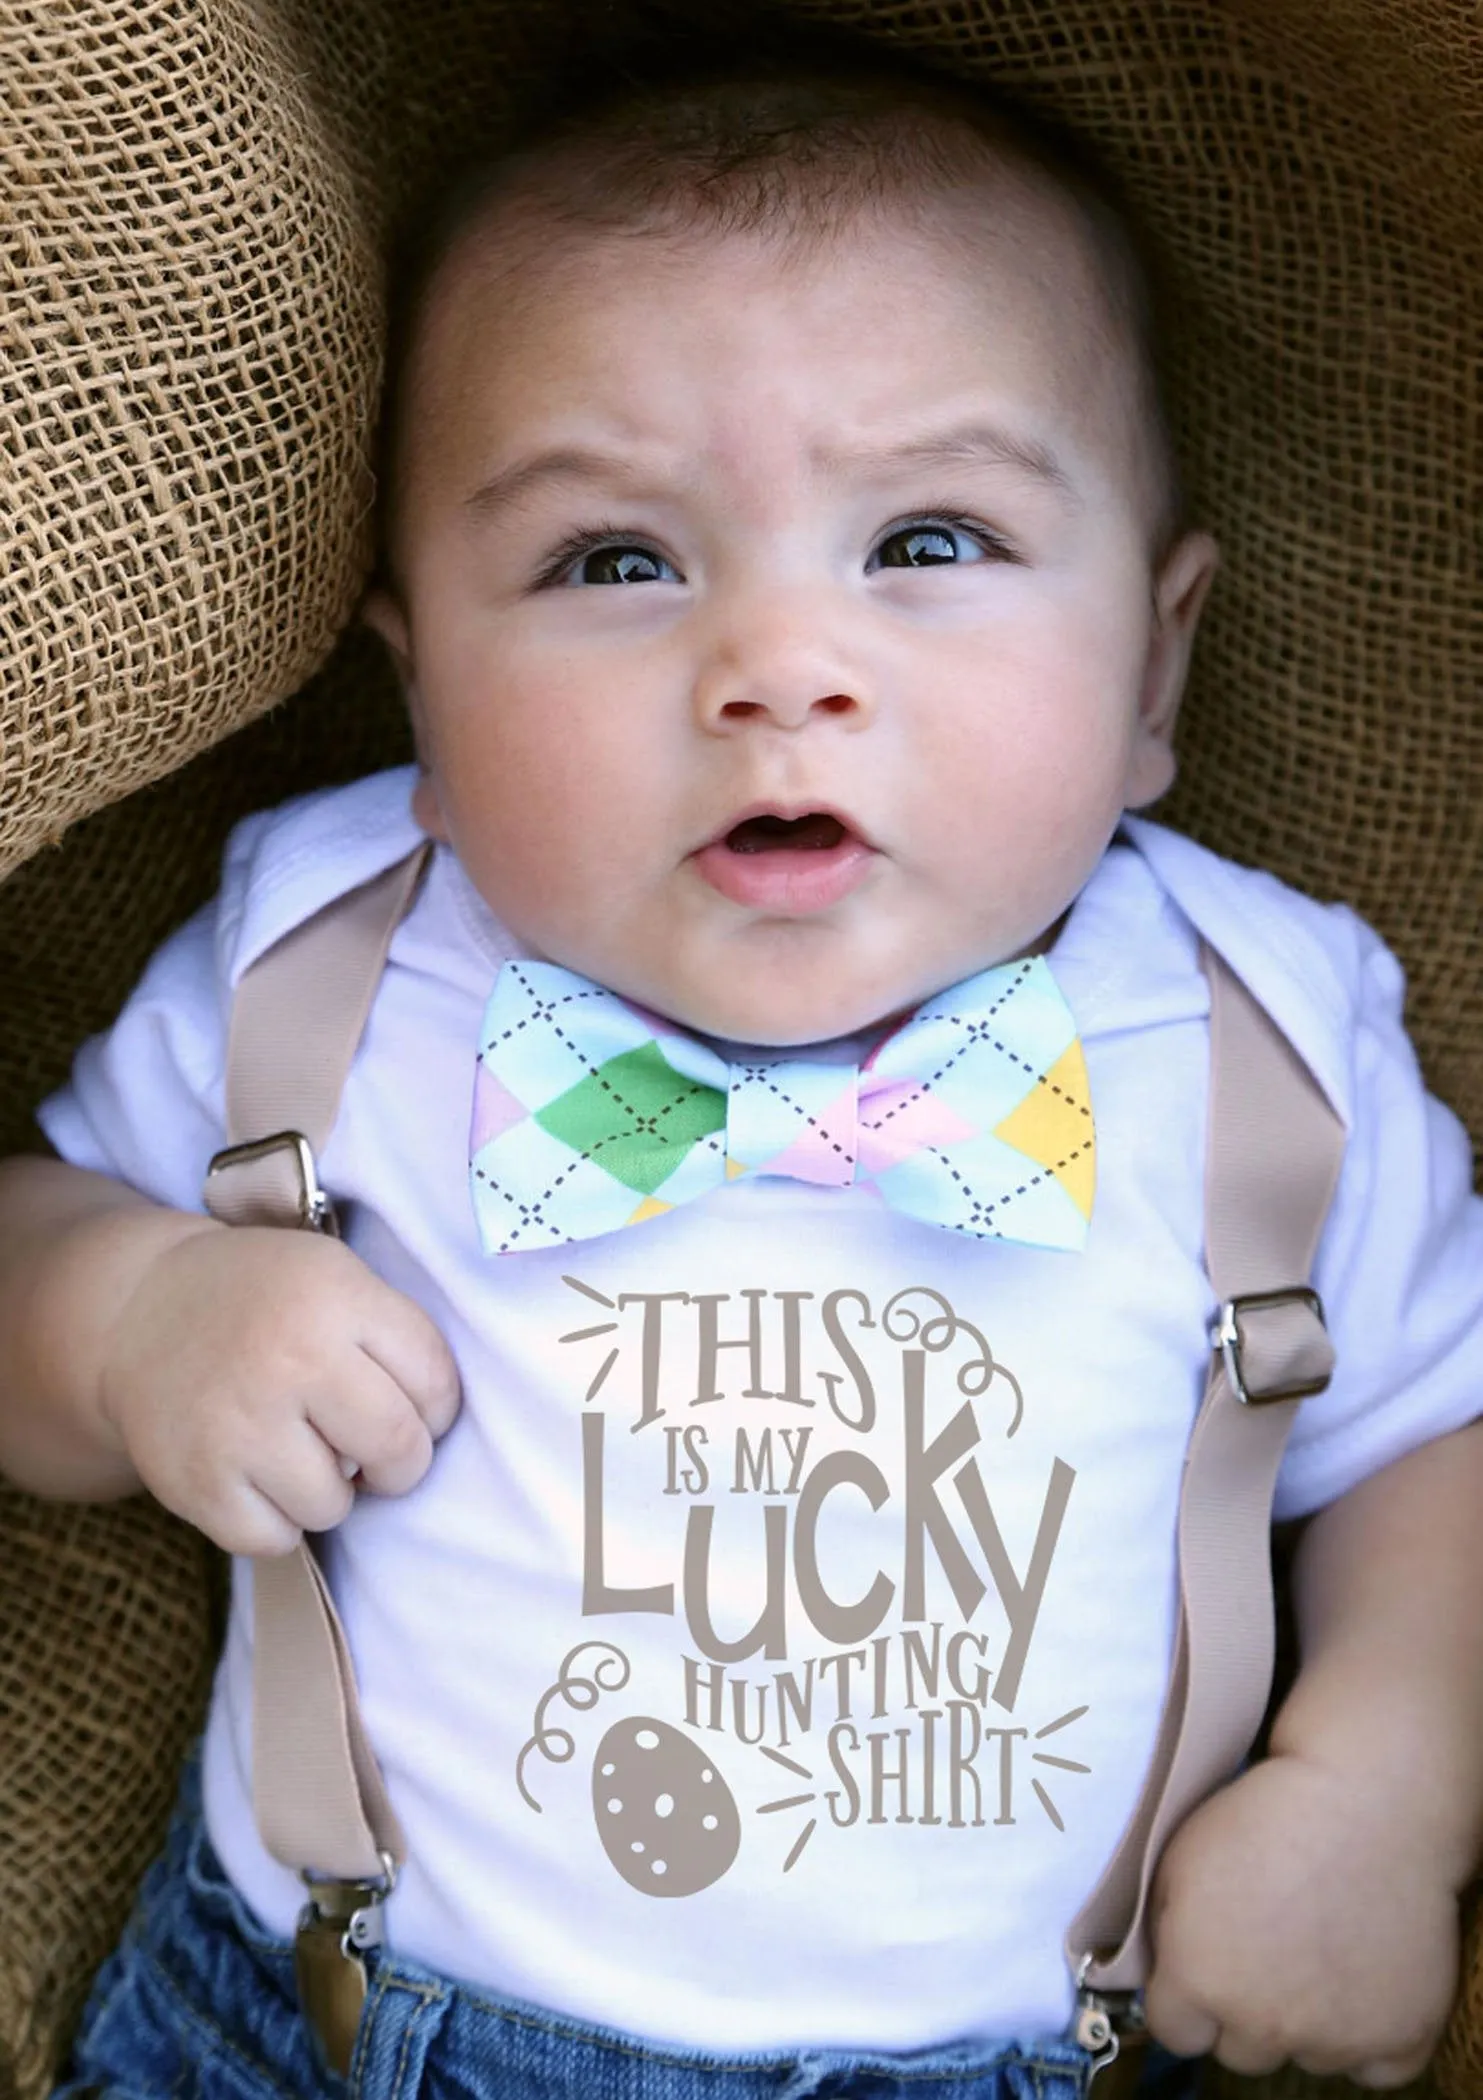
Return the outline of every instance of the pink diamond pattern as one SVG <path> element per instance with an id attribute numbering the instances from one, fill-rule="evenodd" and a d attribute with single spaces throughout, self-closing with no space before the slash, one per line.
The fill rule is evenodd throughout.
<path id="1" fill-rule="evenodd" d="M 481 1058 L 477 1066 L 470 1138 L 470 1152 L 473 1157 L 487 1144 L 525 1118 L 530 1111 L 495 1075 Z"/>
<path id="2" fill-rule="evenodd" d="M 855 1150 L 856 1140 L 855 1089 L 852 1083 L 824 1112 L 816 1114 L 800 1135 L 780 1153 L 767 1160 L 759 1171 L 828 1186 L 851 1186 L 856 1172 Z"/>
<path id="3" fill-rule="evenodd" d="M 924 1150 L 960 1142 L 978 1134 L 976 1128 L 931 1093 L 920 1080 L 900 1080 L 875 1083 L 862 1074 L 859 1108 L 859 1174 L 863 1178 L 882 1172 Z"/>

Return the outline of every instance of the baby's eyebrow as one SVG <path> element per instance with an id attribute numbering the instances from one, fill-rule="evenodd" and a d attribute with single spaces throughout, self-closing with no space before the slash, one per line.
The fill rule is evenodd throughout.
<path id="1" fill-rule="evenodd" d="M 1041 441 L 994 424 L 978 421 L 880 446 L 849 447 L 825 445 L 812 448 L 815 464 L 826 474 L 885 474 L 911 468 L 990 465 L 1010 468 L 1054 490 L 1068 505 L 1079 506 L 1081 498 L 1073 480 L 1050 447 Z M 602 481 L 617 489 L 638 479 L 634 462 L 620 454 L 578 446 L 558 446 L 514 462 L 493 474 L 466 498 L 463 508 L 478 523 L 513 505 L 544 483 L 563 480 Z"/>
<path id="2" fill-rule="evenodd" d="M 1079 505 L 1081 498 L 1074 482 L 1050 447 L 1037 439 L 1013 433 L 994 423 L 975 422 L 878 448 L 849 449 L 821 448 L 816 456 L 825 471 L 888 471 L 901 468 L 964 465 L 1004 465 L 1053 488 L 1068 504 Z"/>
<path id="3" fill-rule="evenodd" d="M 617 482 L 630 477 L 629 464 L 617 456 L 578 447 L 558 447 L 515 462 L 492 475 L 466 498 L 463 508 L 480 521 L 515 503 L 543 482 L 578 479 Z"/>

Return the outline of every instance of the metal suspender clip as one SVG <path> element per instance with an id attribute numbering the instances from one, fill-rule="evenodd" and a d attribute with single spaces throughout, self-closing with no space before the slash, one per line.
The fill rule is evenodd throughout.
<path id="1" fill-rule="evenodd" d="M 1147 2039 L 1141 1990 L 1098 1990 L 1086 1984 L 1085 1975 L 1094 1957 L 1089 1953 L 1083 1960 L 1077 1982 L 1077 2007 L 1071 2036 L 1092 2058 L 1089 2084 L 1117 2060 L 1125 2044 L 1140 2045 Z M 1114 2081 L 1121 2089 L 1121 2079 Z"/>
<path id="2" fill-rule="evenodd" d="M 297 1209 L 296 1226 L 338 1238 L 341 1232 L 332 1200 L 319 1183 L 316 1158 L 308 1139 L 298 1130 L 284 1130 L 254 1141 L 223 1148 L 212 1157 L 207 1168 L 204 1197 L 208 1210 L 232 1223 L 230 1199 L 226 1198 L 222 1182 L 236 1177 L 250 1190 L 256 1179 L 250 1170 L 284 1153 L 298 1183 L 293 1198 Z"/>
<path id="3" fill-rule="evenodd" d="M 1233 1297 L 1222 1302 L 1211 1331 L 1212 1346 L 1220 1351 L 1232 1391 L 1242 1404 L 1255 1406 L 1305 1398 L 1324 1391 L 1331 1381 L 1333 1354 L 1326 1340 L 1322 1300 L 1311 1287 L 1294 1287 Z M 1263 1382 L 1248 1376 L 1243 1352 L 1257 1339 L 1248 1329 L 1268 1313 L 1290 1313 L 1294 1308 L 1311 1316 L 1294 1338 L 1298 1347 L 1290 1352 L 1293 1367 L 1276 1382 Z"/>
<path id="4" fill-rule="evenodd" d="M 310 1899 L 299 1915 L 294 1952 L 299 2001 L 326 2067 L 346 2077 L 368 1988 L 364 1951 L 383 1942 L 382 1906 L 395 1885 L 395 1865 L 390 1855 L 382 1852 L 383 1876 L 378 1880 L 339 1880 L 302 1874 Z"/>

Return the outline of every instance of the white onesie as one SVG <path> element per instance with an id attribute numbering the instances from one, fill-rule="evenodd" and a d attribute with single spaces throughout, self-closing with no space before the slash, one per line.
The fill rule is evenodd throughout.
<path id="1" fill-rule="evenodd" d="M 1218 947 L 1306 1059 L 1352 1134 L 1315 1274 L 1339 1354 L 1333 1386 L 1301 1409 L 1278 1485 L 1278 1517 L 1309 1513 L 1406 1449 L 1474 1418 L 1483 1381 L 1483 1216 L 1461 1127 L 1423 1091 L 1400 1021 L 1400 971 L 1364 925 L 1146 823 L 1130 822 L 1078 900 L 1050 958 L 1083 1037 L 1097 1127 L 1097 1201 L 1084 1254 L 973 1240 L 892 1214 L 867 1192 L 752 1176 L 648 1223 L 571 1246 L 488 1259 L 479 1252 L 466 1185 L 469 1113 L 483 1004 L 512 944 L 444 849 L 401 929 L 321 1169 L 361 1255 L 437 1320 L 461 1367 L 464 1407 L 421 1486 L 395 1501 L 364 1497 L 325 1550 L 377 1750 L 411 1850 L 387 1923 L 400 1952 L 480 1985 L 653 2039 L 730 2050 L 817 2044 L 893 2049 L 1063 2030 L 1072 2004 L 1060 1940 L 1132 1810 L 1161 1707 L 1171 1638 L 1179 1470 L 1205 1371 L 1212 1300 L 1201 1257 L 1207 999 L 1196 934 Z M 189 1209 L 222 1134 L 222 1058 L 233 981 L 280 934 L 416 845 L 404 770 L 249 820 L 229 845 L 222 895 L 159 952 L 112 1033 L 89 1044 L 41 1121 L 60 1153 Z M 205 1749 L 208 1827 L 234 1883 L 269 1927 L 291 1932 L 302 1891 L 261 1848 L 249 1811 L 249 1571 L 241 1564 Z"/>

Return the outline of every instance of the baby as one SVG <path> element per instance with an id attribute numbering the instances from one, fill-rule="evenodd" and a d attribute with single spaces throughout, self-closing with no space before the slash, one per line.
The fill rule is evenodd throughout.
<path id="1" fill-rule="evenodd" d="M 1400 973 L 1365 927 L 1134 817 L 1173 781 L 1172 729 L 1216 549 L 1185 524 L 1155 383 L 1145 287 L 1122 221 L 1070 159 L 961 91 L 861 74 L 642 94 L 551 132 L 467 191 L 433 234 L 397 368 L 388 435 L 385 575 L 367 610 L 405 677 L 420 764 L 250 820 L 231 841 L 220 899 L 175 937 L 41 1118 L 61 1160 L 14 1162 L 0 1179 L 0 1464 L 35 1492 L 99 1499 L 147 1488 L 240 1558 L 201 1778 L 85 2024 L 72 2091 L 328 2093 L 295 2006 L 289 1946 L 304 1890 L 259 1838 L 251 1808 L 250 1564 L 316 1532 L 356 1665 L 368 1730 L 409 1842 L 360 2030 L 354 2091 L 394 2093 L 1073 2096 L 1087 2081 L 1061 1939 L 1135 1807 L 1170 1671 L 1179 1479 L 1211 1343 L 1202 1213 L 1210 1007 L 1202 940 L 1250 985 L 1345 1121 L 1347 1151 L 1315 1268 L 1339 1368 L 1296 1417 L 1275 1514 L 1308 1519 L 1295 1569 L 1303 1664 L 1261 1761 L 1191 1814 L 1163 1856 L 1147 2021 L 1168 2047 L 1255 2073 L 1289 2059 L 1382 2086 L 1414 2076 L 1436 2040 L 1455 1980 L 1457 1895 L 1476 1865 L 1483 1803 L 1482 1212 L 1461 1128 L 1422 1088 L 1400 1026 Z M 276 941 L 431 838 L 437 851 L 394 944 L 321 1166 L 347 1240 L 214 1223 L 198 1191 L 224 1136 L 223 1075 L 234 985 Z M 946 1011 L 1003 1060 L 971 1099 L 908 1085 L 914 1028 Z"/>

